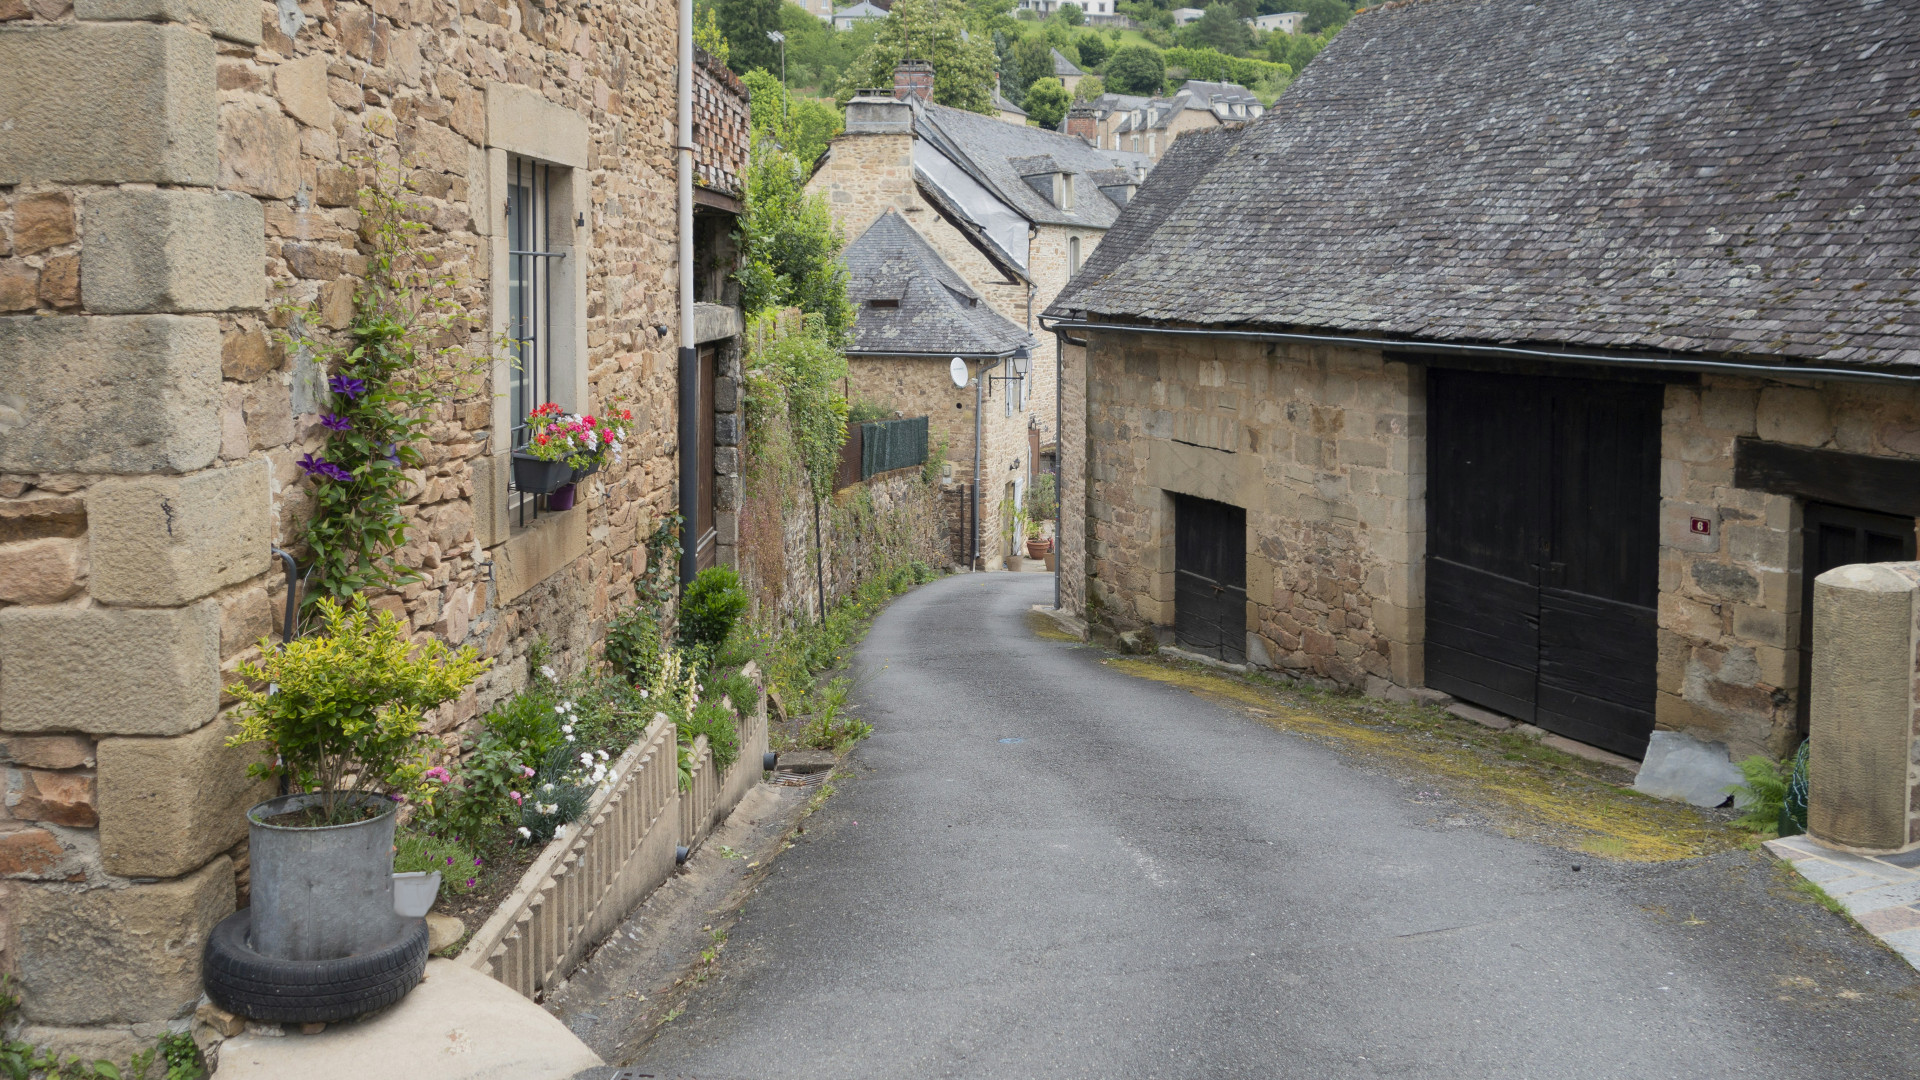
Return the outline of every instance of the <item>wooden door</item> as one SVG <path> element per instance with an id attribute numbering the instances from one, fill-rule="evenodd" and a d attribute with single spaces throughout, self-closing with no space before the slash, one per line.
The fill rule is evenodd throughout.
<path id="1" fill-rule="evenodd" d="M 711 568 L 716 561 L 715 482 L 715 442 L 716 434 L 715 385 L 717 373 L 717 348 L 713 345 L 701 345 L 698 351 L 699 367 L 697 417 L 699 428 L 696 442 L 699 449 L 700 460 L 697 465 L 698 489 L 694 526 L 696 539 L 696 570 Z"/>
<path id="2" fill-rule="evenodd" d="M 1803 512 L 1803 566 L 1798 727 L 1803 736 L 1809 727 L 1809 695 L 1813 647 L 1813 585 L 1819 574 L 1841 566 L 1861 563 L 1911 561 L 1915 556 L 1915 518 L 1865 511 L 1808 501 Z"/>
<path id="3" fill-rule="evenodd" d="M 1175 633 L 1183 647 L 1229 662 L 1243 662 L 1245 655 L 1246 627 L 1245 552 L 1245 509 L 1193 496 L 1175 495 Z"/>
<path id="4" fill-rule="evenodd" d="M 1429 685 L 1571 737 L 1635 757 L 1642 755 L 1652 728 L 1655 678 L 1661 385 L 1434 370 L 1429 375 L 1429 444 L 1426 675 Z"/>

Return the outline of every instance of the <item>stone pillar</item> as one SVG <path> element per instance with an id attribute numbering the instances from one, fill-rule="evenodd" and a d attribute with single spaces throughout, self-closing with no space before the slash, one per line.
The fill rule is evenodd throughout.
<path id="1" fill-rule="evenodd" d="M 247 0 L 170 4 L 138 0 L 76 0 L 73 22 L 0 17 L 0 214 L 11 213 L 12 252 L 0 243 L 0 280 L 38 279 L 38 290 L 0 304 L 0 336 L 0 733 L 8 787 L 0 828 L 0 918 L 10 928 L 3 962 L 17 979 L 25 1038 L 43 1046 L 120 1060 L 195 1007 L 201 992 L 199 962 L 207 931 L 235 908 L 236 864 L 228 854 L 245 836 L 243 809 L 265 793 L 244 775 L 252 754 L 225 747 L 231 724 L 220 712 L 225 613 L 239 593 L 263 592 L 272 540 L 270 465 L 259 454 L 222 465 L 222 319 L 266 305 L 265 212 L 252 197 L 213 190 L 221 176 L 217 52 L 260 42 L 261 9 Z"/>
<path id="2" fill-rule="evenodd" d="M 1824 573 L 1815 580 L 1809 778 L 1809 833 L 1817 840 L 1834 847 L 1865 852 L 1895 852 L 1920 843 L 1920 765 L 1916 764 L 1916 718 L 1920 673 L 1915 666 L 1920 639 L 1920 563 L 1846 565 Z"/>

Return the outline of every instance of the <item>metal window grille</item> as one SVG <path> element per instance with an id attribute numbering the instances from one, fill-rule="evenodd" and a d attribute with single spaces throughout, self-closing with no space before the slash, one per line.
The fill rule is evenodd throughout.
<path id="1" fill-rule="evenodd" d="M 512 420 L 511 449 L 524 450 L 531 436 L 525 417 L 551 397 L 553 280 L 557 272 L 563 274 L 565 251 L 550 251 L 552 168 L 525 158 L 509 157 L 506 205 L 506 237 L 508 244 L 507 340 L 512 363 L 508 392 Z M 530 510 L 536 517 L 539 510 L 537 497 L 520 494 L 515 486 L 513 502 L 523 526 Z"/>

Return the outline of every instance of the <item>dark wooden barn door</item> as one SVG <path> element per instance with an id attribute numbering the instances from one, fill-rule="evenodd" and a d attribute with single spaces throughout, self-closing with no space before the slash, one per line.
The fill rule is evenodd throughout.
<path id="1" fill-rule="evenodd" d="M 1246 634 L 1245 544 L 1245 509 L 1193 496 L 1175 495 L 1175 635 L 1183 647 L 1230 662 L 1244 661 Z"/>
<path id="2" fill-rule="evenodd" d="M 1814 642 L 1812 636 L 1814 580 L 1822 573 L 1841 566 L 1863 563 L 1909 561 L 1915 559 L 1915 518 L 1865 511 L 1808 501 L 1803 513 L 1803 567 L 1799 698 L 1798 711 L 1799 730 L 1804 736 L 1809 726 L 1809 694 Z"/>
<path id="3" fill-rule="evenodd" d="M 1546 728 L 1632 757 L 1642 756 L 1652 727 L 1655 684 L 1661 390 L 1655 385 L 1434 370 L 1430 372 L 1426 672 L 1429 685 Z"/>

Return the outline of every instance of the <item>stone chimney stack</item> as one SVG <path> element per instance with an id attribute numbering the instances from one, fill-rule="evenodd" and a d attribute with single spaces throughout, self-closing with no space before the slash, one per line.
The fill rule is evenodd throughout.
<path id="1" fill-rule="evenodd" d="M 905 100 L 910 94 L 924 103 L 930 101 L 934 84 L 934 72 L 931 64 L 926 61 L 909 59 L 902 62 L 895 68 L 893 94 L 896 99 Z"/>

